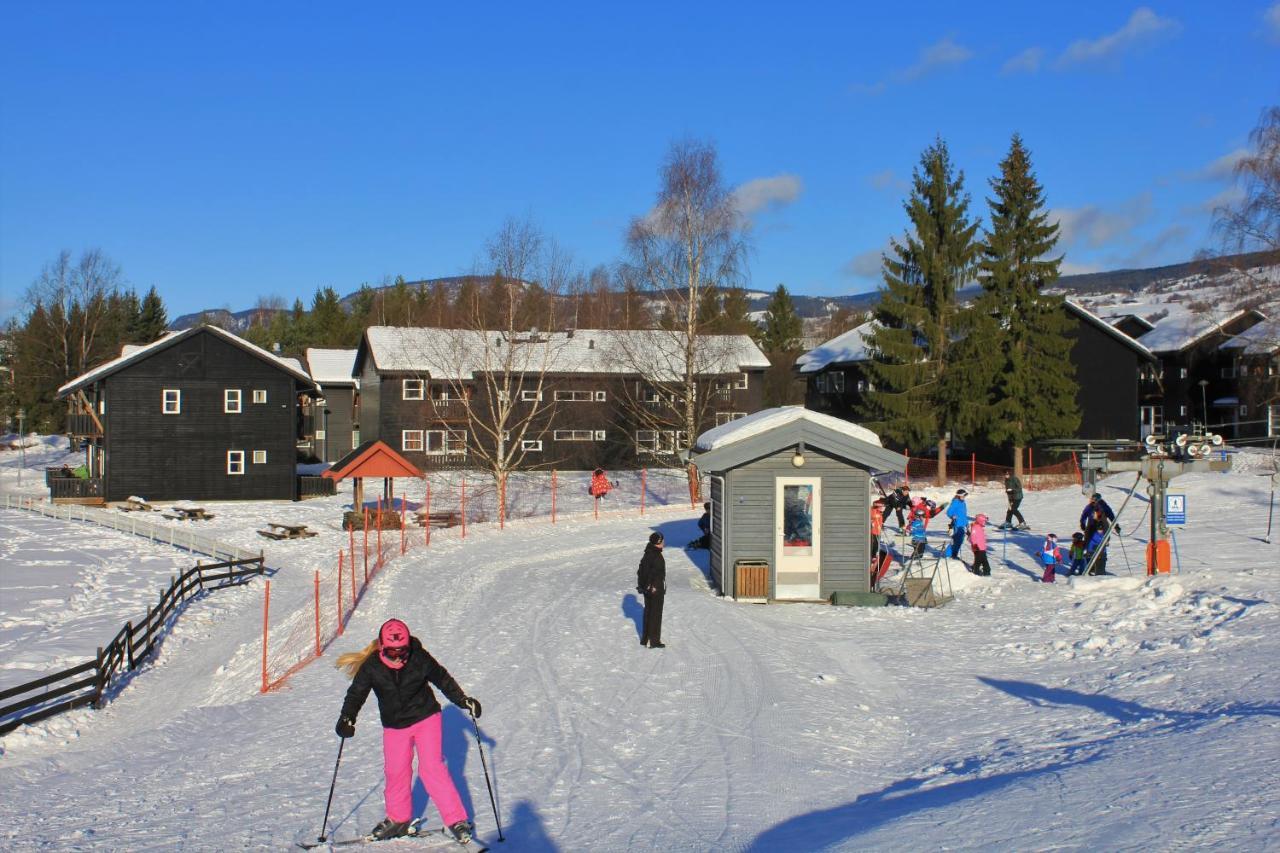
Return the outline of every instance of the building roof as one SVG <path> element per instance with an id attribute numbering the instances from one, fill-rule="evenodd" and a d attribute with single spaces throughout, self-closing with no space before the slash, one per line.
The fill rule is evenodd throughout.
<path id="1" fill-rule="evenodd" d="M 903 455 L 884 448 L 876 434 L 859 425 L 797 406 L 786 406 L 756 413 L 702 433 L 695 442 L 692 460 L 702 471 L 721 471 L 728 470 L 802 443 L 863 465 L 878 472 L 905 471 L 907 460 Z"/>
<path id="2" fill-rule="evenodd" d="M 810 373 L 817 372 L 832 364 L 864 361 L 869 360 L 868 337 L 876 327 L 875 321 L 869 321 L 827 341 L 819 346 L 801 355 L 796 361 L 796 369 L 801 373 Z"/>
<path id="3" fill-rule="evenodd" d="M 1123 313 L 1121 314 L 1109 314 L 1102 317 L 1107 323 L 1113 326 L 1118 326 L 1126 321 L 1133 322 L 1149 331 L 1155 328 L 1155 324 L 1140 315 L 1132 313 Z"/>
<path id="4" fill-rule="evenodd" d="M 576 330 L 572 332 L 519 333 L 513 341 L 506 332 L 377 326 L 366 329 L 360 349 L 368 353 L 379 371 L 421 373 L 435 378 L 461 380 L 473 378 L 477 373 L 496 372 L 507 367 L 510 349 L 514 345 L 517 350 L 509 368 L 517 372 L 640 374 L 664 381 L 674 381 L 684 374 L 684 334 L 659 330 Z M 771 364 L 751 338 L 745 335 L 704 336 L 695 371 L 698 375 L 726 374 L 753 368 L 767 368 Z"/>
<path id="5" fill-rule="evenodd" d="M 1219 348 L 1225 350 L 1239 350 L 1246 355 L 1269 355 L 1280 349 L 1280 319 L 1269 319 L 1261 322 L 1222 343 Z"/>
<path id="6" fill-rule="evenodd" d="M 357 381 L 353 376 L 357 349 L 341 349 L 307 348 L 305 352 L 306 360 L 312 379 L 322 386 L 329 385 L 356 385 Z"/>
<path id="7" fill-rule="evenodd" d="M 1070 299 L 1064 299 L 1064 305 L 1070 313 L 1121 342 L 1144 358 L 1152 361 L 1156 360 L 1155 354 L 1142 342 L 1146 338 L 1144 334 L 1142 341 L 1137 340 L 1122 332 L 1097 315 Z"/>
<path id="8" fill-rule="evenodd" d="M 1266 316 L 1252 308 L 1232 312 L 1212 311 L 1201 314 L 1189 314 L 1167 317 L 1158 322 L 1153 330 L 1141 336 L 1138 340 L 1154 353 L 1169 354 L 1180 352 L 1197 343 L 1213 333 L 1221 332 L 1224 326 L 1243 317 L 1254 315 L 1261 321 Z"/>
<path id="9" fill-rule="evenodd" d="M 60 398 L 150 356 L 204 330 L 220 337 L 251 354 L 287 372 L 310 388 L 314 388 L 314 383 L 296 360 L 281 358 L 219 327 L 205 324 L 193 327 L 161 338 L 151 344 L 135 347 L 131 345 L 126 348 L 121 356 L 96 367 L 60 387 L 56 395 Z"/>
<path id="10" fill-rule="evenodd" d="M 419 478 L 423 476 L 419 469 L 381 440 L 373 439 L 363 443 L 323 472 L 322 477 L 338 481 L 349 478 L 378 477 L 412 477 Z"/>

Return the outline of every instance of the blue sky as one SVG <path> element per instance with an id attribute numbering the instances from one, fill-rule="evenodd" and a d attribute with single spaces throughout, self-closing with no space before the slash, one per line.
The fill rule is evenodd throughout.
<path id="1" fill-rule="evenodd" d="M 7 3 L 0 12 L 0 315 L 22 310 L 22 292 L 60 249 L 101 248 L 120 264 L 133 287 L 157 286 L 173 315 L 209 307 L 248 308 L 261 296 L 308 299 L 319 285 L 343 292 L 399 274 L 411 279 L 471 271 L 485 239 L 509 216 L 530 216 L 587 267 L 619 258 L 626 224 L 653 204 L 659 162 L 672 139 L 688 135 L 712 140 L 752 222 L 751 286 L 829 295 L 875 289 L 879 250 L 904 225 L 901 201 L 911 169 L 936 134 L 948 142 L 981 214 L 989 178 L 1016 130 L 1023 135 L 1063 230 L 1069 272 L 1183 261 L 1212 242 L 1207 207 L 1230 195 L 1229 167 L 1263 108 L 1280 100 L 1280 3 L 1038 4 L 748 4 L 613 4 L 137 4 Z"/>

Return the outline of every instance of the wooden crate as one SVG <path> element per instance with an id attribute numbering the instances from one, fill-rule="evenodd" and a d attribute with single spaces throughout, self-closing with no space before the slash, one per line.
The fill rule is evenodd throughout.
<path id="1" fill-rule="evenodd" d="M 769 596 L 770 568 L 768 562 L 764 560 L 737 560 L 735 564 L 735 599 L 741 599 L 766 601 Z"/>

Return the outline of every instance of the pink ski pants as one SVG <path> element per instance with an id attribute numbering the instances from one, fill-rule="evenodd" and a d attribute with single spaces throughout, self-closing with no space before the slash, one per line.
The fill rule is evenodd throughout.
<path id="1" fill-rule="evenodd" d="M 443 758 L 441 748 L 442 731 L 441 714 L 436 713 L 407 728 L 383 728 L 383 739 L 386 815 L 395 821 L 404 822 L 412 819 L 413 752 L 416 746 L 418 758 L 418 772 L 431 801 L 435 804 L 446 827 L 468 818 Z"/>

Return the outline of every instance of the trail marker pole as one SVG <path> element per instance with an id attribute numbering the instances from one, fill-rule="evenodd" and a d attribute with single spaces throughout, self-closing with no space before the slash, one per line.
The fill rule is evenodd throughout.
<path id="1" fill-rule="evenodd" d="M 642 517 L 645 513 L 645 504 L 647 484 L 647 468 L 642 468 L 641 477 L 640 506 L 640 514 Z"/>
<path id="2" fill-rule="evenodd" d="M 268 687 L 267 665 L 268 651 L 268 635 L 270 591 L 270 579 L 265 582 L 264 596 L 263 619 L 262 661 L 261 670 L 261 692 L 266 694 Z"/>
<path id="3" fill-rule="evenodd" d="M 320 621 L 320 588 L 319 569 L 314 571 L 314 596 L 315 648 L 315 653 L 318 658 L 321 654 Z"/>
<path id="4" fill-rule="evenodd" d="M 466 539 L 466 523 L 467 519 L 466 506 L 466 479 L 464 474 L 461 484 L 460 502 L 461 512 L 461 538 Z"/>
<path id="5" fill-rule="evenodd" d="M 556 525 L 556 509 L 557 487 L 557 471 L 553 469 L 551 477 L 551 523 Z"/>

